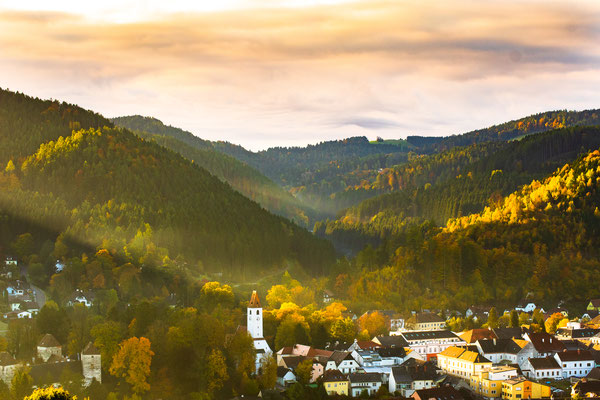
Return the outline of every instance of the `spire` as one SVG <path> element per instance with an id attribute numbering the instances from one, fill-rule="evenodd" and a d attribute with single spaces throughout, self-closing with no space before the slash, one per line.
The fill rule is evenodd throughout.
<path id="1" fill-rule="evenodd" d="M 250 302 L 248 307 L 251 308 L 259 308 L 261 307 L 260 303 L 256 290 L 254 290 L 251 297 Z"/>

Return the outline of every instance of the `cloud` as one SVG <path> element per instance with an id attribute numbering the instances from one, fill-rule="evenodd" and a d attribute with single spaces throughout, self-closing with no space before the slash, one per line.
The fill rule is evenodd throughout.
<path id="1" fill-rule="evenodd" d="M 410 133 L 447 135 L 551 108 L 598 107 L 593 91 L 600 88 L 600 6 L 594 2 L 490 1 L 461 0 L 453 2 L 404 1 L 366 1 L 342 4 L 291 8 L 271 7 L 213 12 L 171 14 L 138 22 L 112 23 L 63 12 L 0 11 L 0 73 L 2 85 L 46 97 L 61 97 L 112 116 L 135 113 L 152 114 L 175 126 L 181 126 L 207 138 L 228 140 L 254 148 L 269 144 L 298 144 L 367 133 L 399 137 Z"/>

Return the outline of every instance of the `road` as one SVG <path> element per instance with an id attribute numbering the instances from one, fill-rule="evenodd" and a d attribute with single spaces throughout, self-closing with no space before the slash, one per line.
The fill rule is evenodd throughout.
<path id="1" fill-rule="evenodd" d="M 41 309 L 45 304 L 47 300 L 47 297 L 44 291 L 40 288 L 36 286 L 32 283 L 30 281 L 27 274 L 27 266 L 26 266 L 22 264 L 20 267 L 21 276 L 31 285 L 31 287 L 35 294 L 35 299 L 38 304 L 39 309 Z"/>

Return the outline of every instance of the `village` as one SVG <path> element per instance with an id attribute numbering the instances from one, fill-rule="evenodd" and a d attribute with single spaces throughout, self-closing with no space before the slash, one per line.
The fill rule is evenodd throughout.
<path id="1" fill-rule="evenodd" d="M 400 398 L 411 398 L 416 400 L 481 398 L 486 399 L 530 399 L 600 397 L 600 299 L 592 299 L 587 312 L 577 321 L 570 321 L 553 333 L 531 331 L 528 326 L 471 329 L 463 332 L 452 332 L 443 318 L 435 312 L 417 312 L 407 320 L 390 318 L 389 335 L 376 336 L 369 340 L 355 340 L 351 343 L 330 343 L 323 350 L 301 344 L 276 350 L 278 388 L 283 389 L 300 380 L 308 365 L 308 383 L 321 383 L 329 396 L 379 397 L 383 394 L 396 395 Z M 248 309 L 248 329 L 257 344 L 257 366 L 271 354 L 262 335 L 261 307 L 255 291 Z M 506 310 L 505 315 L 518 312 L 532 314 L 537 308 L 533 302 L 524 302 L 511 310 Z M 489 315 L 489 309 L 473 307 L 465 311 L 467 315 L 486 319 Z M 567 317 L 566 311 L 559 308 L 548 313 L 538 310 L 549 318 L 558 314 Z"/>
<path id="2" fill-rule="evenodd" d="M 322 385 L 327 394 L 333 397 L 439 399 L 530 399 L 600 397 L 600 299 L 591 299 L 584 314 L 571 318 L 566 309 L 559 307 L 548 311 L 525 299 L 512 309 L 503 310 L 502 319 L 511 320 L 508 327 L 492 327 L 492 319 L 497 319 L 495 307 L 473 306 L 464 311 L 463 316 L 490 326 L 459 331 L 450 330 L 452 322 L 447 313 L 439 310 L 420 310 L 405 318 L 390 310 L 369 310 L 363 315 L 378 314 L 384 316 L 387 323 L 387 334 L 375 336 L 369 339 L 357 338 L 349 342 L 329 342 L 322 349 L 301 343 L 272 350 L 263 333 L 263 308 L 257 291 L 253 291 L 247 307 L 246 325 L 237 327 L 252 337 L 256 356 L 254 369 L 258 375 L 270 358 L 276 362 L 276 384 L 272 391 L 282 393 L 297 383 L 310 386 Z M 51 384 L 58 385 L 65 379 L 65 371 L 74 371 L 82 375 L 86 386 L 95 381 L 102 383 L 101 353 L 90 341 L 75 358 L 64 357 L 62 344 L 50 333 L 41 332 L 42 336 L 38 343 L 33 359 L 26 364 L 36 386 Z M 21 279 L 10 279 L 19 275 L 15 260 L 7 258 L 3 270 L 3 278 L 10 282 L 2 292 L 9 310 L 3 314 L 3 321 L 35 318 L 46 299 L 42 290 Z M 0 379 L 8 385 L 24 363 L 3 350 L 0 354 Z M 66 301 L 68 307 L 78 304 L 90 308 L 94 303 L 94 292 L 76 289 Z M 543 330 L 536 330 L 521 321 L 527 315 L 541 323 Z M 322 304 L 331 304 L 335 299 L 330 291 L 324 290 Z M 354 321 L 360 317 L 351 313 L 345 313 Z M 555 326 L 552 333 L 546 332 L 545 326 Z"/>

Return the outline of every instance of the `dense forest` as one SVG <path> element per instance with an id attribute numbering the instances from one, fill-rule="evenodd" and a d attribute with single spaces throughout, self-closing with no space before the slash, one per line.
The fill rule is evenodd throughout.
<path id="1" fill-rule="evenodd" d="M 472 304 L 495 304 L 501 307 L 513 304 L 527 294 L 545 307 L 555 307 L 562 300 L 569 309 L 582 312 L 589 298 L 597 295 L 596 283 L 600 277 L 599 247 L 600 235 L 600 213 L 598 209 L 600 182 L 600 152 L 595 150 L 577 159 L 573 164 L 566 164 L 542 180 L 536 180 L 485 208 L 482 212 L 450 220 L 445 228 L 440 228 L 429 222 L 403 221 L 403 225 L 396 227 L 396 234 L 375 246 L 366 246 L 350 263 L 346 269 L 331 277 L 337 297 L 349 300 L 349 304 L 367 309 L 390 308 L 407 311 L 425 308 L 450 309 L 464 309 Z"/>
<path id="2" fill-rule="evenodd" d="M 481 211 L 486 205 L 494 204 L 513 191 L 535 179 L 541 179 L 556 169 L 573 160 L 582 152 L 600 147 L 600 129 L 595 126 L 559 129 L 526 137 L 519 141 L 501 142 L 489 142 L 456 148 L 432 155 L 416 157 L 405 165 L 399 166 L 388 172 L 384 183 L 395 192 L 374 197 L 344 211 L 337 219 L 316 223 L 314 232 L 332 238 L 344 251 L 361 250 L 364 241 L 374 244 L 391 235 L 401 232 L 405 223 L 431 221 L 438 226 L 443 226 L 448 219 Z"/>
<path id="3" fill-rule="evenodd" d="M 4 91 L 2 102 L 3 117 L 0 121 L 0 139 L 4 145 L 6 165 L 2 179 L 2 211 L 6 219 L 39 217 L 35 221 L 55 234 L 94 248 L 103 245 L 118 257 L 140 261 L 151 247 L 158 263 L 168 255 L 172 260 L 181 255 L 186 264 L 202 272 L 223 272 L 232 278 L 236 276 L 243 279 L 246 274 L 281 268 L 286 263 L 297 263 L 308 271 L 321 274 L 334 260 L 334 253 L 327 242 L 315 238 L 310 233 L 285 219 L 272 215 L 225 184 L 198 165 L 151 141 L 145 141 L 126 130 L 112 128 L 109 121 L 72 105 L 43 101 Z M 137 240 L 140 247 L 132 253 L 132 242 Z M 94 127 L 83 129 L 79 119 Z M 34 150 L 33 139 L 40 141 Z"/>
<path id="4" fill-rule="evenodd" d="M 130 116 L 111 119 L 116 125 L 130 129 L 137 135 L 147 140 L 152 140 L 161 146 L 177 152 L 189 160 L 200 166 L 227 183 L 245 196 L 255 201 L 271 212 L 285 217 L 306 227 L 308 222 L 319 216 L 318 212 L 312 208 L 306 207 L 298 200 L 288 192 L 252 167 L 234 157 L 217 150 L 212 142 L 203 140 L 186 131 L 166 125 L 154 118 L 138 116 Z"/>

